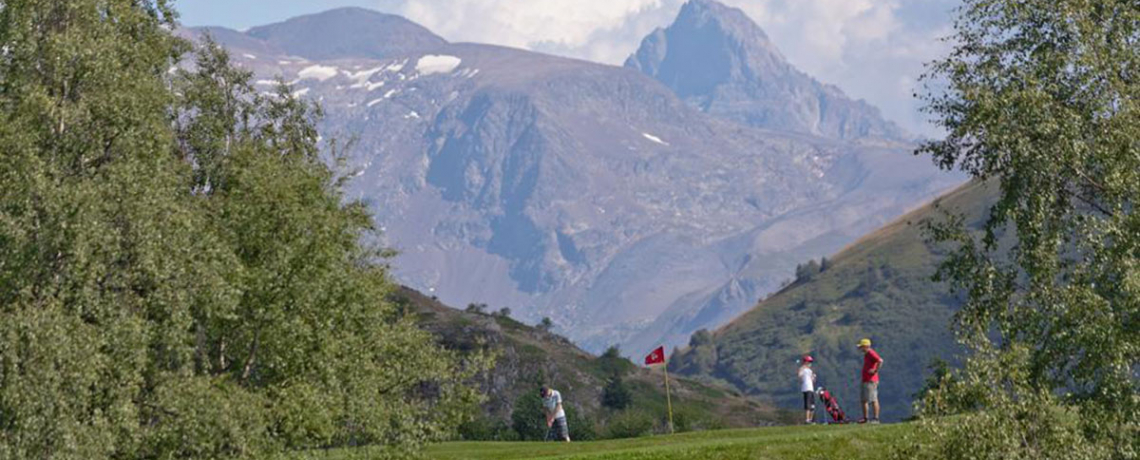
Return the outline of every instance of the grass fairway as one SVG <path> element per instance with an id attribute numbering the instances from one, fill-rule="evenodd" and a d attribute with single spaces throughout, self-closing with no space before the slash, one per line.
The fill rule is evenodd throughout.
<path id="1" fill-rule="evenodd" d="M 573 443 L 463 442 L 446 443 L 431 447 L 426 453 L 428 458 L 438 460 L 575 459 L 654 460 L 664 459 L 717 460 L 771 459 L 775 460 L 830 459 L 843 460 L 882 459 L 888 449 L 912 428 L 906 424 L 872 426 L 862 425 L 782 427 L 701 432 L 631 439 Z"/>

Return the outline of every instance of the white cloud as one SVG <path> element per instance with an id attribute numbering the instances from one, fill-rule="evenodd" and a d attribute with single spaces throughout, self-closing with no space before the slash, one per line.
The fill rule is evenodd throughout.
<path id="1" fill-rule="evenodd" d="M 725 3 L 742 9 L 761 26 L 794 65 L 825 82 L 836 84 L 853 96 L 866 99 L 883 109 L 886 115 L 914 132 L 929 133 L 910 95 L 924 63 L 939 56 L 945 49 L 936 39 L 948 33 L 949 11 L 959 0 L 721 0 Z M 637 48 L 641 39 L 655 28 L 669 25 L 685 0 L 373 0 L 384 10 L 404 15 L 452 41 L 465 41 L 500 44 L 618 65 Z"/>
<path id="2" fill-rule="evenodd" d="M 473 41 L 519 47 L 530 47 L 539 43 L 555 44 L 571 49 L 598 49 L 598 43 L 590 43 L 595 31 L 620 27 L 633 17 L 664 6 L 665 0 L 525 0 L 506 1 L 498 0 L 406 0 L 398 12 L 453 41 Z M 600 60 L 612 61 L 613 56 L 603 56 Z"/>

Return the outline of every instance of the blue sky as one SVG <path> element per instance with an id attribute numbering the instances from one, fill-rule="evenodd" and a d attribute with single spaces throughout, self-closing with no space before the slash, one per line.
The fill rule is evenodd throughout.
<path id="1" fill-rule="evenodd" d="M 949 35 L 953 9 L 960 0 L 721 0 L 742 9 L 758 22 L 792 63 L 825 82 L 835 84 L 851 95 L 879 106 L 887 116 L 917 134 L 936 134 L 919 111 L 919 103 L 912 98 L 925 63 L 945 53 L 948 46 L 937 39 Z M 361 6 L 408 17 L 452 41 L 471 41 L 512 46 L 618 65 L 636 49 L 641 39 L 655 28 L 667 26 L 685 0 L 177 0 L 184 26 L 217 25 L 238 29 L 280 21 L 290 17 L 345 6 Z"/>

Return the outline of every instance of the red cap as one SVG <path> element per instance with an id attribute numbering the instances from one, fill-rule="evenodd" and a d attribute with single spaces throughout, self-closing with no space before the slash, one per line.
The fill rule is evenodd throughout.
<path id="1" fill-rule="evenodd" d="M 814 361 L 812 357 L 809 355 L 807 355 L 803 357 L 802 361 L 808 363 L 810 363 Z"/>

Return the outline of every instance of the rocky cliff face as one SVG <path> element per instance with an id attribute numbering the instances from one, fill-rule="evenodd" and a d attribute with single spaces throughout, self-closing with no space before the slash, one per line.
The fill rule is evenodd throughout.
<path id="1" fill-rule="evenodd" d="M 818 82 L 789 64 L 761 29 L 739 9 L 728 7 L 712 0 L 692 0 L 685 4 L 675 22 L 669 27 L 657 30 L 644 39 L 639 50 L 626 61 L 626 67 L 636 69 L 662 82 L 687 102 L 705 112 L 753 126 L 785 131 L 792 131 L 839 139 L 880 138 L 903 139 L 907 136 L 897 125 L 883 119 L 878 109 L 864 102 L 850 99 L 839 88 Z"/>
<path id="2" fill-rule="evenodd" d="M 512 309 L 528 323 L 549 315 L 561 332 L 595 352 L 617 342 L 633 354 L 655 342 L 684 343 L 691 331 L 727 320 L 775 288 L 798 261 L 830 253 L 957 181 L 909 154 L 910 145 L 888 140 L 847 141 L 748 126 L 692 107 L 668 87 L 638 71 L 489 45 L 447 43 L 403 19 L 362 10 L 336 10 L 242 33 L 216 29 L 211 32 L 230 49 L 235 60 L 255 72 L 260 87 L 269 90 L 276 75 L 293 84 L 297 96 L 321 102 L 327 115 L 321 126 L 324 137 L 357 140 L 349 159 L 350 195 L 370 203 L 388 244 L 401 252 L 393 264 L 397 279 L 453 305 L 481 302 Z"/>

